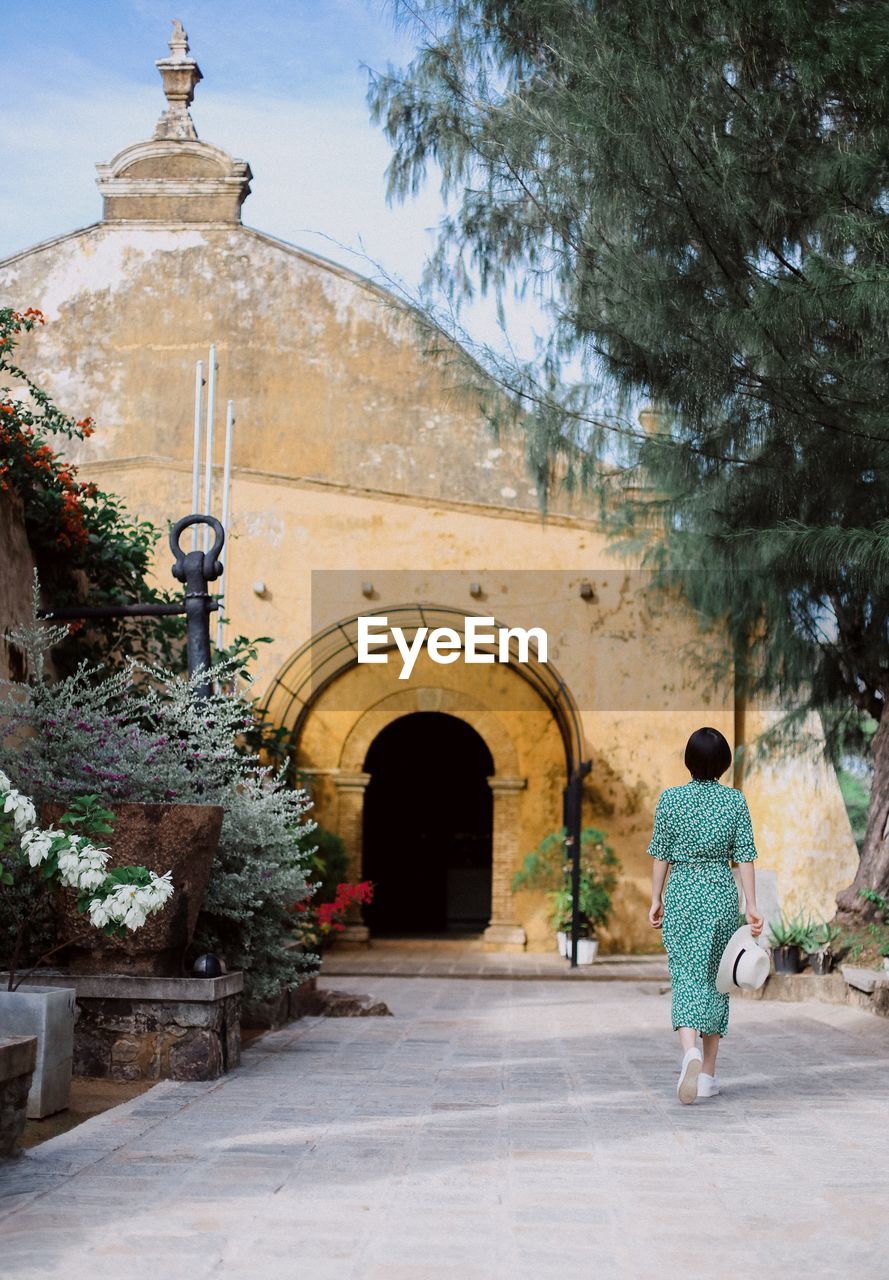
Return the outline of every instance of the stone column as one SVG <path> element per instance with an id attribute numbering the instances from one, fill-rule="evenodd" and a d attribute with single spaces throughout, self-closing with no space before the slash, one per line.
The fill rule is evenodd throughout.
<path id="1" fill-rule="evenodd" d="M 496 777 L 487 778 L 493 795 L 492 870 L 492 900 L 491 919 L 483 935 L 483 944 L 486 950 L 523 950 L 526 942 L 526 933 L 515 919 L 511 882 L 519 845 L 520 822 L 519 817 L 520 793 L 526 786 L 526 778 Z"/>
<path id="2" fill-rule="evenodd" d="M 359 881 L 362 877 L 363 849 L 363 819 L 364 797 L 371 775 L 363 772 L 354 774 L 342 773 L 333 775 L 338 801 L 337 831 L 344 843 L 347 857 L 347 876 L 350 881 Z M 344 932 L 337 935 L 338 944 L 368 945 L 369 929 L 364 923 L 360 906 L 356 904 L 349 908 Z"/>

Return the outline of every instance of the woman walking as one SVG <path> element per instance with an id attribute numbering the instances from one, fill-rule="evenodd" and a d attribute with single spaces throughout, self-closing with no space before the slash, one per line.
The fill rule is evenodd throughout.
<path id="1" fill-rule="evenodd" d="M 672 983 L 672 1024 L 684 1053 L 677 1092 L 682 1104 L 717 1095 L 716 1060 L 720 1041 L 728 1026 L 729 997 L 716 989 L 716 978 L 723 952 L 738 927 L 738 893 L 729 865 L 730 859 L 739 864 L 748 924 L 754 937 L 762 933 L 763 919 L 756 906 L 754 860 L 757 856 L 748 807 L 743 793 L 718 781 L 732 763 L 732 752 L 723 734 L 707 726 L 690 735 L 684 761 L 692 777 L 687 783 L 665 789 L 656 805 L 653 835 L 647 851 L 654 857 L 650 925 L 662 929 Z M 703 1052 L 697 1045 L 698 1033 L 702 1036 Z"/>

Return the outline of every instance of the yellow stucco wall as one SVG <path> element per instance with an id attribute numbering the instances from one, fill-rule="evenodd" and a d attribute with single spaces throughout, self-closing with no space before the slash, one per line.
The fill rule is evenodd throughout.
<path id="1" fill-rule="evenodd" d="M 681 757 L 688 735 L 702 724 L 714 724 L 733 743 L 734 713 L 730 676 L 716 693 L 699 678 L 688 648 L 699 638 L 695 621 L 678 603 L 652 599 L 642 577 L 609 556 L 593 524 L 562 498 L 544 522 L 517 442 L 493 442 L 455 366 L 430 361 L 410 320 L 349 273 L 240 226 L 120 225 L 91 228 L 0 264 L 0 297 L 14 306 L 41 306 L 49 324 L 23 346 L 22 360 L 68 409 L 96 417 L 100 431 L 80 454 L 84 473 L 124 497 L 131 510 L 162 525 L 190 510 L 193 366 L 215 340 L 220 358 L 219 401 L 235 397 L 238 415 L 226 599 L 232 633 L 273 636 L 256 666 L 256 689 L 266 690 L 280 667 L 325 622 L 407 601 L 433 599 L 464 611 L 489 612 L 508 624 L 547 628 L 551 656 L 580 711 L 592 771 L 586 783 L 584 820 L 605 829 L 624 866 L 605 947 L 652 949 L 660 944 L 646 923 L 650 870 L 646 850 L 656 798 L 663 788 L 687 780 Z M 788 761 L 746 781 L 763 868 L 774 870 L 783 899 L 829 912 L 832 896 L 852 878 L 855 848 L 832 771 Z M 514 863 L 560 821 L 563 760 L 552 720 L 508 672 L 421 664 L 412 683 L 428 691 L 455 691 L 490 709 L 508 735 L 525 788 L 518 794 L 519 827 L 511 853 Z M 398 688 L 393 670 L 363 668 L 338 681 L 315 706 L 301 746 L 300 764 L 315 771 L 319 819 L 336 826 L 335 772 L 354 724 Z M 515 899 L 515 916 L 533 947 L 551 946 L 542 902 L 525 893 Z M 160 548 L 158 580 L 169 583 L 169 552 Z M 590 580 L 597 598 L 580 599 L 581 580 Z M 372 603 L 361 592 L 368 579 L 377 588 Z M 481 601 L 468 593 L 473 580 L 484 588 Z"/>

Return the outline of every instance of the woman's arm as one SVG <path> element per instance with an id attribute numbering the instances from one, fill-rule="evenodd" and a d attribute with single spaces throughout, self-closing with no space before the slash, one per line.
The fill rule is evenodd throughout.
<path id="1" fill-rule="evenodd" d="M 758 937 L 763 931 L 763 918 L 757 909 L 755 893 L 755 872 L 752 861 L 740 861 L 738 866 L 741 883 L 745 898 L 745 914 L 754 937 Z"/>
<path id="2" fill-rule="evenodd" d="M 670 867 L 669 862 L 653 857 L 652 872 L 652 900 L 648 918 L 651 925 L 656 928 L 661 928 L 663 920 L 663 890 Z"/>

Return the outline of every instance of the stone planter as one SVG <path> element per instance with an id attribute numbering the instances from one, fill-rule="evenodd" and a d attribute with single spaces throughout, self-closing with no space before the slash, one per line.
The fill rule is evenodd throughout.
<path id="1" fill-rule="evenodd" d="M 59 934 L 73 945 L 64 957 L 72 973 L 123 973 L 145 976 L 181 976 L 185 951 L 192 937 L 209 878 L 224 815 L 221 806 L 126 803 L 114 807 L 114 833 L 108 844 L 111 854 L 109 866 L 141 865 L 160 875 L 171 871 L 175 893 L 165 907 L 130 936 L 120 939 L 105 937 L 89 924 L 88 918 L 76 911 L 76 892 L 62 889 Z M 56 825 L 65 808 L 59 804 L 43 805 L 40 816 L 44 825 Z"/>
<path id="2" fill-rule="evenodd" d="M 559 956 L 566 957 L 569 955 L 569 935 L 563 931 L 557 931 L 556 936 Z"/>
<path id="3" fill-rule="evenodd" d="M 17 1036 L 7 1037 L 0 1036 L 0 1160 L 11 1156 L 25 1124 L 28 1095 L 36 1062 L 36 1039 L 32 1037 Z"/>
<path id="4" fill-rule="evenodd" d="M 77 1013 L 74 1025 L 73 1062 L 74 1076 L 98 1077 L 124 1081 L 169 1079 L 180 1080 L 212 1080 L 237 1066 L 240 1059 L 240 1003 L 244 974 L 234 971 L 213 979 L 97 974 L 86 975 L 50 974 L 43 981 L 76 1001 Z"/>
<path id="5" fill-rule="evenodd" d="M 55 987 L 28 985 L 13 991 L 0 990 L 0 1036 L 36 1037 L 36 1060 L 27 1103 L 27 1117 L 39 1119 L 65 1109 L 68 1105 L 72 1070 L 75 999 L 73 991 Z"/>

